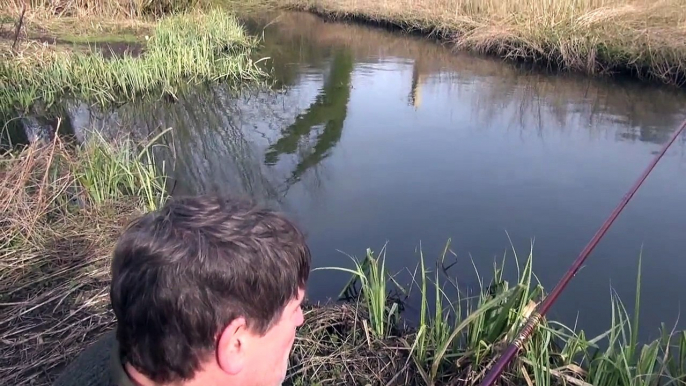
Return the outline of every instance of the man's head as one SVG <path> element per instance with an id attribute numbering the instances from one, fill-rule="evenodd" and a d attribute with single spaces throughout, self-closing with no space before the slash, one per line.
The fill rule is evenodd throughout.
<path id="1" fill-rule="evenodd" d="M 206 382 L 262 386 L 280 385 L 283 379 L 296 328 L 303 322 L 301 304 L 310 268 L 310 252 L 300 231 L 285 218 L 269 210 L 253 206 L 247 202 L 211 196 L 203 196 L 172 200 L 159 210 L 145 215 L 131 223 L 119 240 L 114 252 L 112 267 L 111 301 L 117 320 L 117 334 L 123 361 L 150 380 L 158 384 L 176 383 L 201 378 Z"/>

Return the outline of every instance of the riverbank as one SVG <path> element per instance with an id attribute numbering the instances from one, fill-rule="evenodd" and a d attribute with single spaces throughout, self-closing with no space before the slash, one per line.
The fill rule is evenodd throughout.
<path id="1" fill-rule="evenodd" d="M 23 12 L 18 5 L 2 11 L 2 33 L 0 37 L 0 111 L 16 110 L 27 111 L 39 103 L 48 107 L 53 103 L 66 97 L 74 97 L 87 102 L 100 104 L 121 103 L 142 98 L 147 95 L 165 96 L 173 99 L 179 86 L 209 81 L 220 81 L 238 87 L 257 82 L 265 78 L 265 74 L 253 60 L 252 53 L 258 42 L 257 38 L 248 36 L 230 9 L 218 8 L 172 6 L 176 4 L 201 2 L 147 2 L 127 12 L 115 0 L 72 9 L 52 9 L 45 6 Z"/>
<path id="2" fill-rule="evenodd" d="M 548 1 L 526 0 L 493 1 L 489 0 L 432 0 L 426 1 L 404 0 L 374 1 L 370 0 L 267 0 L 270 5 L 312 12 L 336 20 L 358 20 L 420 33 L 441 39 L 454 49 L 495 55 L 506 60 L 533 62 L 542 66 L 594 75 L 622 74 L 678 86 L 686 85 L 686 22 L 682 15 L 686 14 L 686 3 L 672 0 L 654 1 L 639 0 L 583 1 L 570 2 L 561 0 Z"/>
<path id="3" fill-rule="evenodd" d="M 48 385 L 62 367 L 115 323 L 108 302 L 109 254 L 120 230 L 133 216 L 160 206 L 166 198 L 164 172 L 152 167 L 164 148 L 155 148 L 157 138 L 173 133 L 163 131 L 146 143 L 136 144 L 123 138 L 109 142 L 93 134 L 81 146 L 65 142 L 58 137 L 47 143 L 38 142 L 6 154 L 0 160 L 0 208 L 5 215 L 0 222 L 0 332 L 0 356 L 7 359 L 0 367 L 0 377 L 13 385 Z M 395 283 L 385 268 L 385 251 L 369 252 L 347 268 L 317 268 L 313 274 L 323 275 L 327 269 L 346 270 L 354 279 L 346 289 L 347 300 L 309 305 L 292 354 L 287 385 L 329 384 L 334 380 L 347 384 L 464 385 L 477 383 L 544 293 L 531 270 L 532 254 L 520 259 L 517 283 L 503 282 L 503 272 L 480 273 L 483 281 L 476 294 L 464 294 L 450 277 L 449 247 L 445 248 L 446 259 L 433 262 L 420 259 L 411 283 Z M 596 339 L 546 319 L 506 376 L 513 384 L 565 384 L 598 386 L 652 384 L 657 378 L 685 380 L 686 334 L 663 327 L 663 338 L 644 345 L 637 341 L 638 319 L 616 297 L 607 311 L 615 316 L 607 334 Z M 408 293 L 413 304 L 419 304 L 418 320 L 410 325 L 404 317 L 403 304 Z M 637 312 L 641 302 L 637 300 L 633 306 Z"/>

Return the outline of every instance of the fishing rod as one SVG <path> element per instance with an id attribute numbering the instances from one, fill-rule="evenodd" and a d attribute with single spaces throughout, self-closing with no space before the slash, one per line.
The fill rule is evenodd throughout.
<path id="1" fill-rule="evenodd" d="M 526 322 L 516 337 L 510 344 L 479 386 L 492 386 L 508 364 L 521 349 L 526 341 L 530 336 L 537 325 L 558 297 L 569 282 L 576 274 L 588 256 L 633 196 L 668 149 L 686 127 L 686 119 L 684 121 L 652 161 L 622 200 L 605 221 L 579 255 L 570 268 L 550 294 L 543 301 L 528 318 Z"/>

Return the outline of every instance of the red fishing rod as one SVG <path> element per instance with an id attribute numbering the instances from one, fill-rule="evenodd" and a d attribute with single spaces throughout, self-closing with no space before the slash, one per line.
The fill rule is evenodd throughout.
<path id="1" fill-rule="evenodd" d="M 585 260 L 627 204 L 668 149 L 686 127 L 686 119 L 674 133 L 669 141 L 665 144 L 660 152 L 653 160 L 619 204 L 605 221 L 579 255 L 570 268 L 550 294 L 543 301 L 531 315 L 520 331 L 517 336 L 510 344 L 479 386 L 492 386 L 496 380 L 502 373 L 508 364 L 523 346 L 526 341 L 530 336 L 537 325 L 558 297 L 569 282 L 576 274 Z"/>

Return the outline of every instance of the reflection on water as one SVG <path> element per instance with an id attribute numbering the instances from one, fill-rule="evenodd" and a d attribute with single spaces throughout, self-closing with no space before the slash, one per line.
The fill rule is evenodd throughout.
<path id="1" fill-rule="evenodd" d="M 165 138 L 173 147 L 157 149 L 159 156 L 174 167 L 175 194 L 211 191 L 248 195 L 286 210 L 306 229 L 317 266 L 346 265 L 351 262 L 337 250 L 360 256 L 368 246 L 377 250 L 388 240 L 388 266 L 393 272 L 418 264 L 415 249 L 420 242 L 427 256 L 435 256 L 450 237 L 459 263 L 455 275 L 468 286 L 476 282 L 469 257 L 484 274 L 510 249 L 508 234 L 521 257 L 534 237 L 535 270 L 546 288 L 551 288 L 686 114 L 686 96 L 670 89 L 613 81 L 549 75 L 486 59 L 454 53 L 430 41 L 358 26 L 325 22 L 308 14 L 281 13 L 247 18 L 248 27 L 266 37 L 261 55 L 267 56 L 277 81 L 272 91 L 251 91 L 239 98 L 229 95 L 220 84 L 181 93 L 178 101 L 128 105 L 103 114 L 76 102 L 65 105 L 76 135 L 82 137 L 85 128 L 94 127 L 112 136 L 128 132 L 144 138 L 172 126 L 174 135 Z M 627 303 L 632 303 L 638 254 L 643 251 L 643 315 L 645 334 L 655 334 L 660 322 L 674 323 L 683 294 L 679 283 L 686 264 L 682 251 L 686 250 L 686 173 L 685 138 L 681 138 L 669 151 L 562 296 L 552 314 L 597 333 L 609 324 L 610 285 Z M 337 295 L 347 276 L 318 272 L 312 275 L 310 296 L 317 300 Z"/>
<path id="2" fill-rule="evenodd" d="M 294 122 L 283 130 L 279 139 L 271 145 L 265 155 L 265 164 L 274 165 L 281 154 L 293 154 L 297 151 L 302 138 L 312 134 L 316 136 L 315 143 L 312 149 L 300 154 L 299 160 L 288 181 L 289 185 L 299 180 L 301 175 L 310 168 L 319 164 L 340 139 L 347 111 L 347 106 L 350 94 L 350 85 L 353 66 L 353 58 L 351 54 L 343 49 L 334 54 L 331 63 L 329 74 L 321 90 L 311 105 L 304 111 L 297 116 Z"/>

